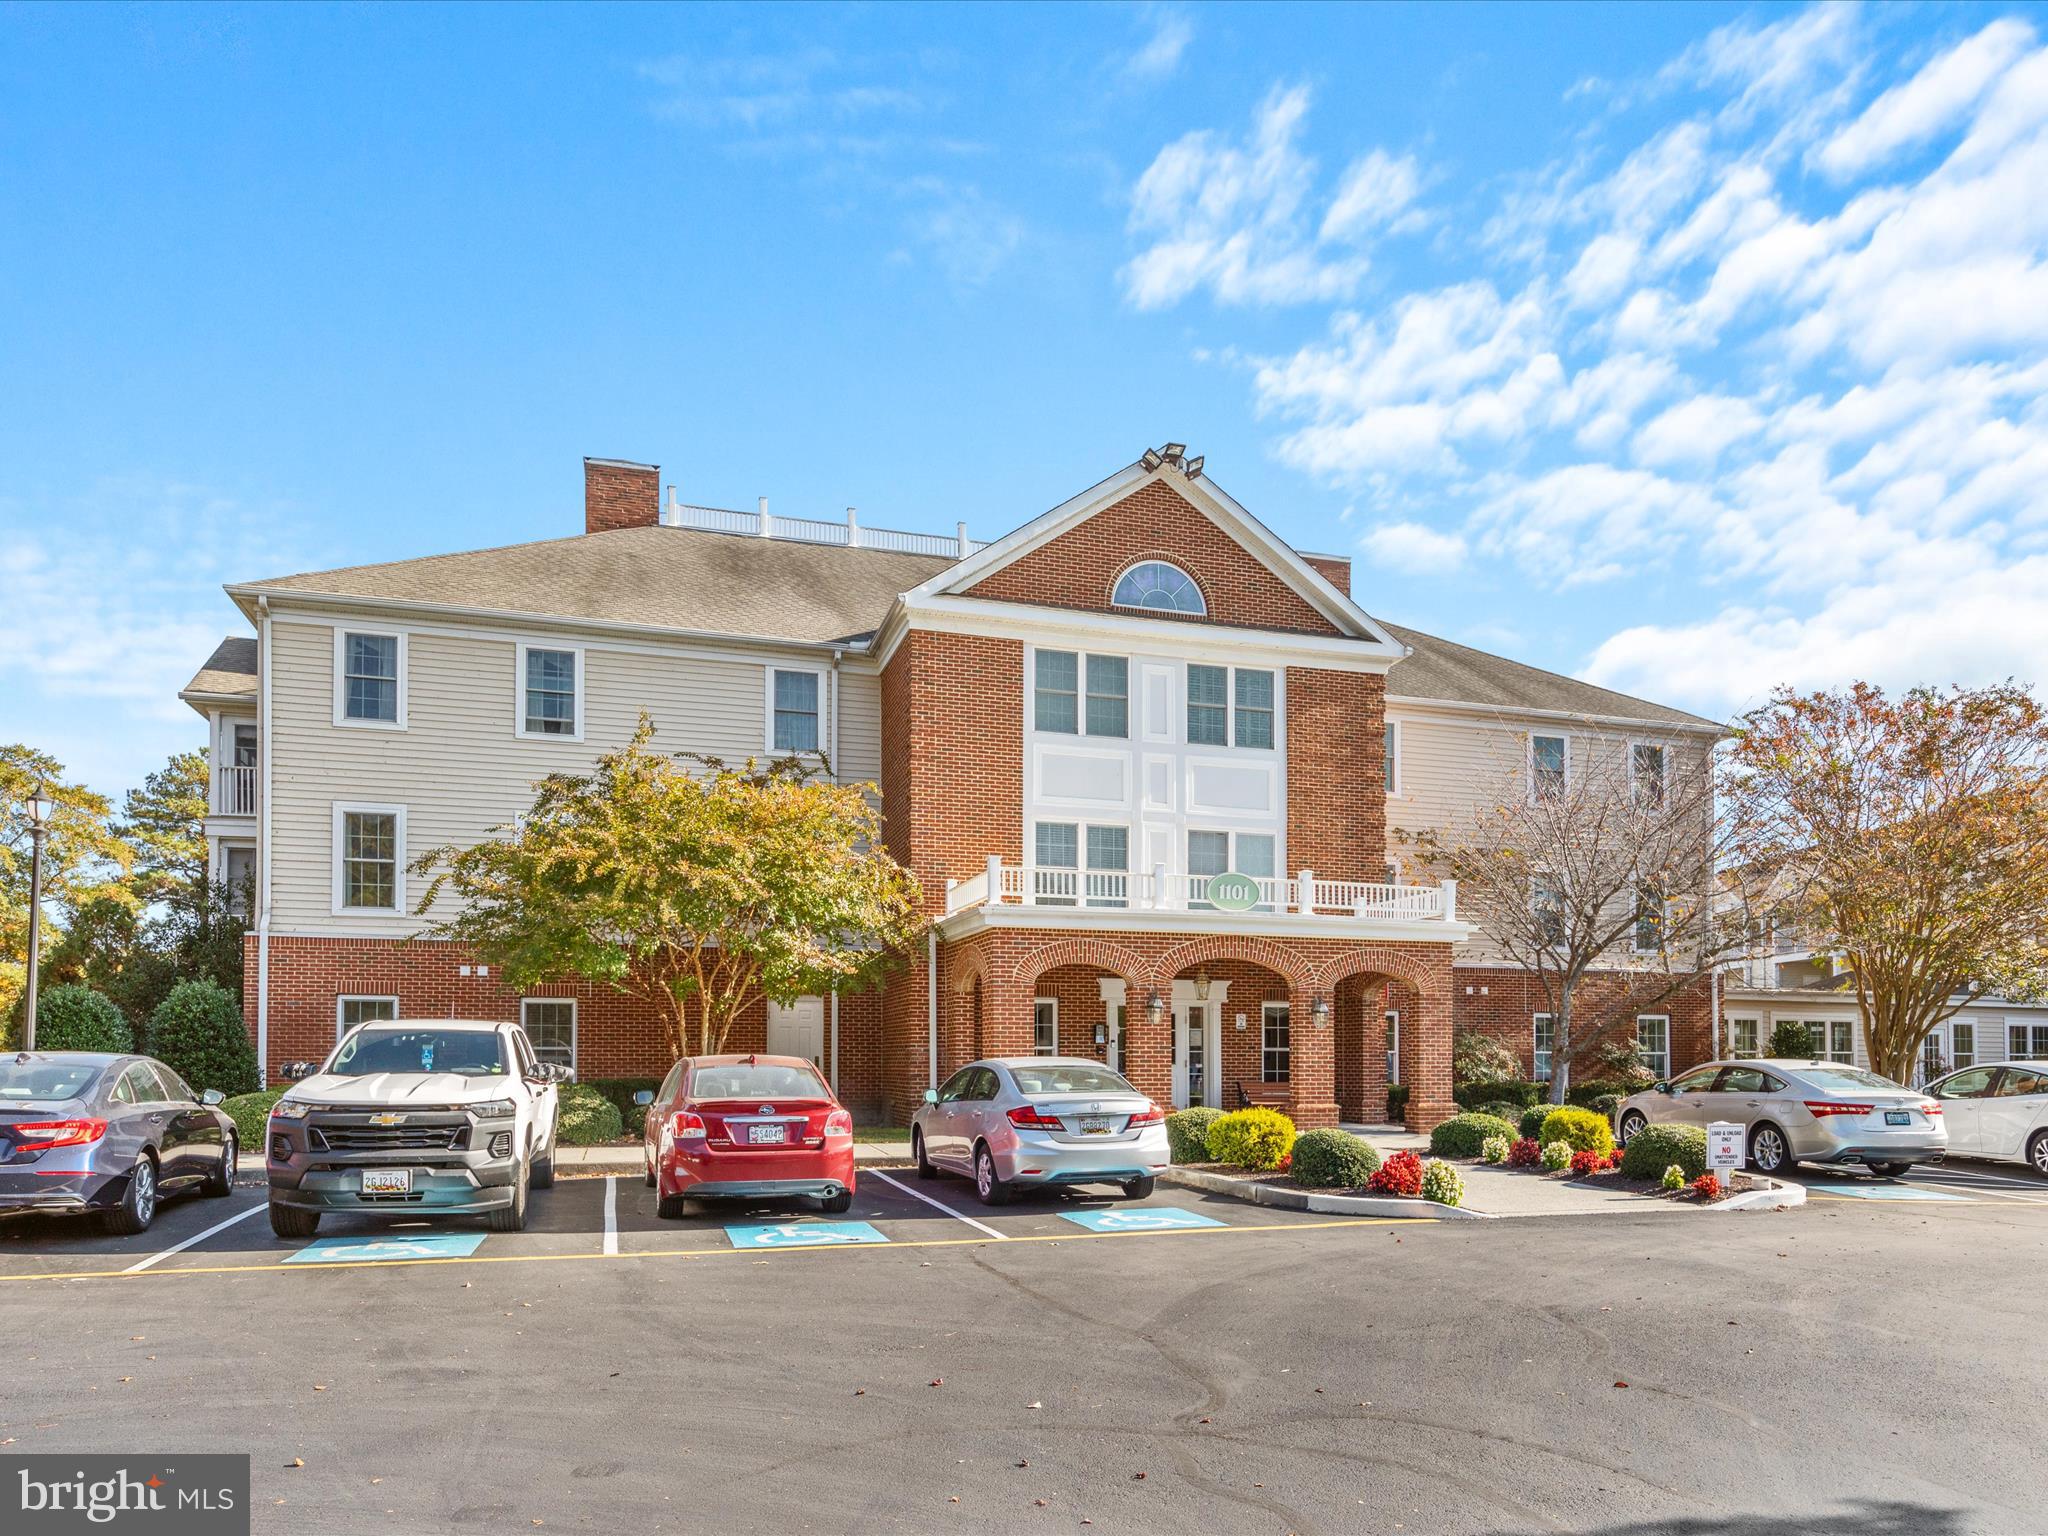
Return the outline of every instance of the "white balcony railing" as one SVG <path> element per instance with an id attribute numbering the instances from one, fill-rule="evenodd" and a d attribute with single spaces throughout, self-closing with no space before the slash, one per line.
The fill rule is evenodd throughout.
<path id="1" fill-rule="evenodd" d="M 947 882 L 947 915 L 981 905 L 1059 907 L 1113 912 L 1118 910 L 1181 911 L 1241 910 L 1256 913 L 1287 913 L 1308 920 L 1336 917 L 1369 917 L 1406 921 L 1455 921 L 1456 883 L 1406 885 L 1318 879 L 1307 869 L 1292 877 L 1254 879 L 1255 897 L 1247 907 L 1234 902 L 1224 909 L 1208 899 L 1211 877 L 1170 870 L 1160 864 L 1148 872 L 1098 871 L 1036 865 L 1015 865 L 991 856 L 981 874 Z"/>
<path id="2" fill-rule="evenodd" d="M 680 503 L 672 486 L 661 521 L 672 526 L 782 540 L 885 550 L 962 559 L 985 546 L 985 542 L 968 538 L 965 522 L 958 523 L 953 536 L 871 527 L 861 524 L 854 509 L 849 508 L 844 521 L 797 518 L 769 512 L 764 498 L 757 510 L 753 512 Z"/>
<path id="3" fill-rule="evenodd" d="M 216 766 L 213 775 L 213 813 L 225 815 L 253 815 L 257 813 L 258 769 L 254 766 Z"/>

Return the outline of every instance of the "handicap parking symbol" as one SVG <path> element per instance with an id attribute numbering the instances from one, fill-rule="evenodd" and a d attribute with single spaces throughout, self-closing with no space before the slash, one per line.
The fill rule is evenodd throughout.
<path id="1" fill-rule="evenodd" d="M 1847 1184 L 1839 1183 L 1816 1183 L 1808 1186 L 1810 1190 L 1843 1197 L 1885 1201 L 1961 1201 L 1968 1204 L 1968 1196 L 1904 1185 Z"/>
<path id="2" fill-rule="evenodd" d="M 424 1259 L 467 1257 L 485 1241 L 482 1233 L 419 1233 L 318 1239 L 285 1258 L 284 1263 L 325 1263 L 394 1262 Z"/>
<path id="3" fill-rule="evenodd" d="M 735 1249 L 766 1249 L 836 1245 L 878 1244 L 888 1242 L 888 1238 L 868 1222 L 849 1221 L 845 1222 L 793 1222 L 766 1224 L 728 1225 L 724 1230 Z"/>
<path id="4" fill-rule="evenodd" d="M 1134 1208 L 1059 1213 L 1067 1220 L 1096 1232 L 1129 1232 L 1222 1227 L 1226 1224 L 1211 1217 L 1174 1207 Z"/>

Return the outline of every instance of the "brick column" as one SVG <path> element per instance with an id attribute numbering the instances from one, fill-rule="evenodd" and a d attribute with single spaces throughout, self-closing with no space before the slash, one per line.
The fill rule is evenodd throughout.
<path id="1" fill-rule="evenodd" d="M 1163 1006 L 1155 1024 L 1147 1001 L 1152 987 L 1144 978 L 1126 978 L 1126 1015 L 1123 1026 L 1125 1073 L 1134 1086 L 1163 1107 L 1172 1109 L 1171 1011 Z"/>
<path id="2" fill-rule="evenodd" d="M 1414 989 L 1402 1014 L 1400 1054 L 1401 1080 L 1410 1087 L 1405 1120 L 1410 1131 L 1428 1131 L 1458 1111 L 1452 1096 L 1452 1010 L 1450 972 L 1447 959 L 1437 969 L 1428 986 Z"/>
<path id="3" fill-rule="evenodd" d="M 1320 1026 L 1316 1021 L 1313 1005 L 1319 993 L 1298 987 L 1290 992 L 1289 1114 L 1299 1130 L 1335 1126 L 1339 1120 L 1335 1075 L 1335 1027 L 1328 1009 Z"/>
<path id="4" fill-rule="evenodd" d="M 1034 990 L 1031 984 L 1013 985 L 985 978 L 982 993 L 981 1039 L 976 1048 L 978 1055 L 985 1057 L 1030 1056 L 1034 1051 L 1033 1009 Z"/>

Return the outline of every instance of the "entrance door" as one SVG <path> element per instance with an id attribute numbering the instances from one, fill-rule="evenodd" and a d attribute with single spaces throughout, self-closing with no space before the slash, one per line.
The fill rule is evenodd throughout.
<path id="1" fill-rule="evenodd" d="M 771 1002 L 768 1006 L 766 1049 L 768 1054 L 798 1057 L 810 1060 L 823 1073 L 824 1063 L 825 1006 L 823 997 L 807 996 L 786 1007 Z"/>
<path id="2" fill-rule="evenodd" d="M 1176 1006 L 1173 1011 L 1173 1098 L 1177 1108 L 1214 1103 L 1214 1088 L 1206 1023 L 1207 1007 L 1200 1004 Z"/>

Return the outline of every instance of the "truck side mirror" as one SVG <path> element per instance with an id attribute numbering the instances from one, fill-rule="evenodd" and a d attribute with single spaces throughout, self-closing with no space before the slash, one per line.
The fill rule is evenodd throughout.
<path id="1" fill-rule="evenodd" d="M 307 1061 L 295 1061 L 285 1064 L 280 1075 L 285 1081 L 300 1081 L 314 1074 L 315 1064 Z"/>

